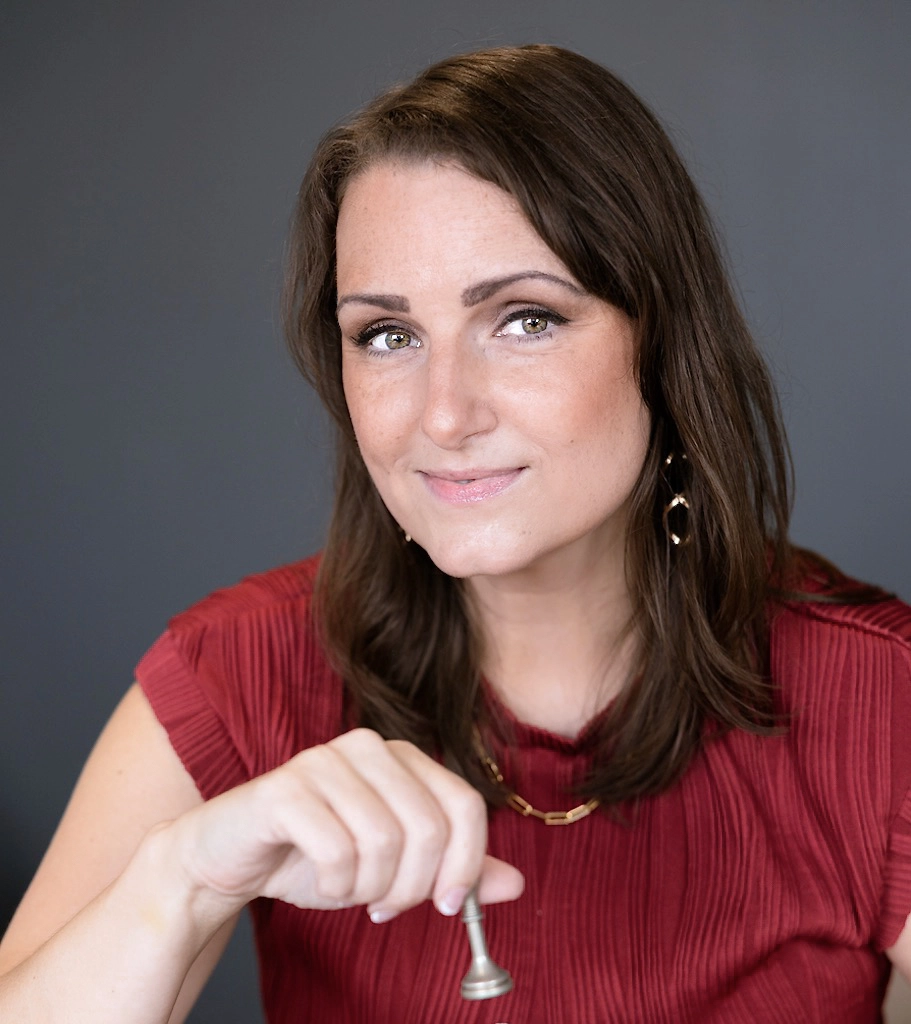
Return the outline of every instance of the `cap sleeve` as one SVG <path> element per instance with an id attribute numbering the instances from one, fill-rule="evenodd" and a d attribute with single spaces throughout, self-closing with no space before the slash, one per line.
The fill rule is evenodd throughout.
<path id="1" fill-rule="evenodd" d="M 217 707 L 217 693 L 204 686 L 183 655 L 172 632 L 168 629 L 153 645 L 138 664 L 135 677 L 157 717 L 165 729 L 173 748 L 204 798 L 209 799 L 248 780 L 251 775 L 226 723 L 225 709 Z"/>
<path id="2" fill-rule="evenodd" d="M 219 590 L 170 620 L 168 628 L 139 663 L 135 675 L 176 752 L 206 800 L 279 766 L 303 748 L 325 742 L 343 730 L 344 687 L 324 656 L 310 612 L 316 558 L 248 577 L 235 586 Z"/>
<path id="3" fill-rule="evenodd" d="M 907 792 L 892 826 L 884 874 L 884 883 L 879 926 L 876 938 L 877 949 L 887 949 L 896 942 L 911 912 L 911 792 Z"/>
<path id="4" fill-rule="evenodd" d="M 887 840 L 879 923 L 875 940 L 878 949 L 887 949 L 896 942 L 911 912 L 911 646 L 906 635 L 903 643 L 897 647 L 892 678 L 892 748 L 893 812 Z"/>

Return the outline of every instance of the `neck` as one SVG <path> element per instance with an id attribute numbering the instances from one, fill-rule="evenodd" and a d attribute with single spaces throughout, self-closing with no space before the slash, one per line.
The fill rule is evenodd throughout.
<path id="1" fill-rule="evenodd" d="M 596 564 L 583 555 L 577 562 L 537 566 L 532 570 L 506 577 L 476 577 L 468 582 L 473 608 L 480 625 L 483 644 L 482 669 L 501 701 L 522 721 L 572 738 L 621 691 L 630 673 L 636 652 L 635 638 L 630 627 L 631 607 L 622 564 L 607 558 Z"/>

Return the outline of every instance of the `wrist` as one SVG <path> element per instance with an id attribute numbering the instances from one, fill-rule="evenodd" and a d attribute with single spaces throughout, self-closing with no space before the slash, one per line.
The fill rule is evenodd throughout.
<path id="1" fill-rule="evenodd" d="M 137 885 L 137 907 L 144 925 L 152 931 L 168 935 L 198 953 L 221 926 L 241 909 L 245 901 L 217 892 L 191 873 L 184 862 L 181 830 L 176 820 L 157 824 L 147 833 L 127 871 L 135 874 Z"/>

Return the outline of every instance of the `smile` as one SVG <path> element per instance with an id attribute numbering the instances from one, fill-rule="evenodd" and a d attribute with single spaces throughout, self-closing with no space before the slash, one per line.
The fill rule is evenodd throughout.
<path id="1" fill-rule="evenodd" d="M 448 504 L 468 504 L 480 502 L 497 496 L 517 481 L 524 471 L 525 466 L 506 469 L 458 471 L 454 473 L 430 471 L 422 471 L 421 474 L 427 487 L 436 498 Z"/>

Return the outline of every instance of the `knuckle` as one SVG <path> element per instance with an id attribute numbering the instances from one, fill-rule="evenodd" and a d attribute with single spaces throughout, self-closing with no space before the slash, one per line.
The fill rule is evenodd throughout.
<path id="1" fill-rule="evenodd" d="M 260 793 L 279 805 L 296 803 L 300 801 L 304 794 L 306 787 L 303 779 L 297 771 L 286 765 L 272 771 L 260 779 L 261 787 Z"/>
<path id="2" fill-rule="evenodd" d="M 369 838 L 369 843 L 374 856 L 384 859 L 398 858 L 403 846 L 403 834 L 401 829 L 392 822 L 388 822 L 374 829 Z"/>
<path id="3" fill-rule="evenodd" d="M 381 736 L 375 731 L 365 727 L 359 727 L 342 734 L 329 742 L 328 746 L 344 749 L 350 747 L 360 749 L 366 748 L 368 749 L 377 747 L 385 742 Z"/>
<path id="4" fill-rule="evenodd" d="M 352 888 L 355 872 L 355 858 L 352 850 L 342 845 L 334 844 L 312 855 L 317 882 L 317 888 L 321 895 L 333 898 L 341 898 L 348 895 Z"/>
<path id="5" fill-rule="evenodd" d="M 295 755 L 287 764 L 296 772 L 329 769 L 337 765 L 337 754 L 332 748 L 332 744 L 319 744 L 308 748 Z"/>
<path id="6" fill-rule="evenodd" d="M 277 794 L 290 798 L 299 797 L 306 793 L 311 793 L 319 785 L 318 780 L 332 772 L 336 756 L 323 745 L 318 745 L 299 752 L 282 765 L 265 776 L 272 779 Z"/>
<path id="7" fill-rule="evenodd" d="M 318 875 L 315 888 L 317 894 L 321 899 L 342 902 L 347 902 L 353 899 L 354 891 L 351 880 L 339 875 L 332 875 L 324 876 Z"/>
<path id="8" fill-rule="evenodd" d="M 393 739 L 386 741 L 387 745 L 391 750 L 396 755 L 406 759 L 417 753 L 421 753 L 416 746 L 408 740 Z"/>
<path id="9" fill-rule="evenodd" d="M 446 820 L 442 814 L 423 814 L 416 817 L 412 824 L 410 831 L 411 840 L 425 855 L 442 849 L 448 840 L 450 831 Z"/>
<path id="10" fill-rule="evenodd" d="M 346 844 L 333 843 L 328 845 L 314 854 L 314 860 L 317 866 L 323 871 L 336 874 L 342 874 L 352 870 L 355 862 L 354 851 Z"/>
<path id="11" fill-rule="evenodd" d="M 473 824 L 479 825 L 487 821 L 487 807 L 483 796 L 476 790 L 466 783 L 458 788 L 454 796 L 453 809 L 459 816 Z"/>

